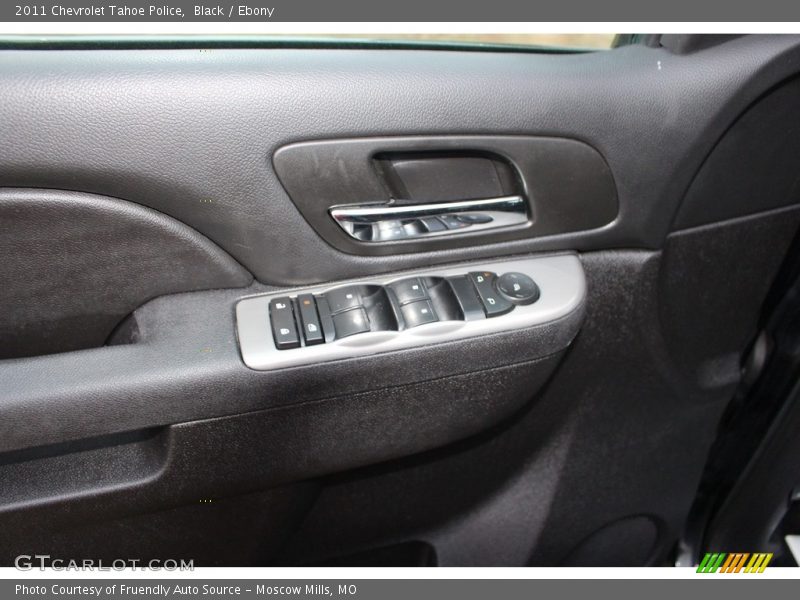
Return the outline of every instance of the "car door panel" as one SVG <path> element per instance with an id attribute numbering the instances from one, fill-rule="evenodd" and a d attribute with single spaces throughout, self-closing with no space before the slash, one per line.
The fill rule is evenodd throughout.
<path id="1" fill-rule="evenodd" d="M 720 419 L 740 378 L 743 359 L 758 330 L 761 308 L 800 225 L 792 134 L 800 42 L 795 36 L 752 36 L 718 40 L 698 49 L 632 46 L 605 52 L 560 55 L 419 50 L 253 49 L 0 50 L 0 128 L 7 142 L 0 149 L 0 211 L 31 217 L 24 228 L 4 220 L 8 278 L 4 317 L 22 337 L 3 335 L 0 387 L 0 554 L 6 565 L 24 548 L 43 545 L 65 556 L 182 556 L 206 564 L 645 565 L 669 562 L 685 523 Z M 581 284 L 570 309 L 534 323 L 447 340 L 421 335 L 407 348 L 384 347 L 262 370 L 251 368 L 237 307 L 255 298 L 261 305 L 261 336 L 270 339 L 266 300 L 348 284 L 477 269 L 555 258 L 574 261 Z M 443 235 L 433 243 L 353 243 L 328 214 L 329 207 L 396 201 L 374 164 L 393 154 L 508 157 L 531 213 L 528 227 L 485 234 Z M 34 287 L 46 287 L 58 318 L 67 324 L 48 346 L 41 316 L 47 306 Z M 73 317 L 55 289 L 69 295 L 82 320 Z M 549 148 L 580 147 L 582 158 Z M 24 252 L 45 247 L 56 239 L 59 252 Z M 400 198 L 411 207 L 426 197 Z"/>

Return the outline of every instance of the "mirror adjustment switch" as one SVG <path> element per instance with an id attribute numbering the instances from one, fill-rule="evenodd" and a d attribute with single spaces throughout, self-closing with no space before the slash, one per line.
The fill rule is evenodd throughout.
<path id="1" fill-rule="evenodd" d="M 419 278 L 409 278 L 394 283 L 390 286 L 401 305 L 420 300 L 427 299 L 427 294 L 424 285 Z"/>
<path id="2" fill-rule="evenodd" d="M 430 302 L 426 300 L 419 300 L 402 306 L 401 309 L 406 328 L 410 328 L 429 323 L 439 321 Z"/>
<path id="3" fill-rule="evenodd" d="M 370 324 L 366 313 L 364 309 L 359 307 L 355 309 L 350 310 L 336 314 L 332 317 L 336 334 L 336 340 L 353 335 L 370 331 Z"/>
<path id="4" fill-rule="evenodd" d="M 505 314 L 513 310 L 514 306 L 512 303 L 497 292 L 494 286 L 496 275 L 491 272 L 471 272 L 470 277 L 482 303 L 486 316 L 491 318 Z"/>
<path id="5" fill-rule="evenodd" d="M 300 341 L 294 318 L 291 299 L 288 297 L 279 297 L 270 301 L 269 308 L 269 312 L 273 335 L 276 348 L 280 350 L 295 348 L 300 347 Z"/>
<path id="6" fill-rule="evenodd" d="M 346 287 L 329 291 L 324 294 L 327 301 L 332 315 L 343 311 L 349 310 L 356 307 L 360 307 L 362 303 L 359 291 L 354 287 Z"/>
<path id="7" fill-rule="evenodd" d="M 324 343 L 324 337 L 320 320 L 318 316 L 315 299 L 312 294 L 300 294 L 297 298 L 297 304 L 299 308 L 300 319 L 302 326 L 304 338 L 306 345 L 312 345 Z"/>
<path id="8" fill-rule="evenodd" d="M 513 272 L 509 272 L 498 277 L 495 282 L 495 285 L 500 294 L 515 304 L 525 305 L 534 303 L 540 298 L 540 291 L 538 286 L 533 279 L 523 273 Z"/>

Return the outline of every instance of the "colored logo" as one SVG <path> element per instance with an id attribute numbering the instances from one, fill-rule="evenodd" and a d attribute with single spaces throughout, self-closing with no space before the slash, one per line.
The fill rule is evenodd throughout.
<path id="1" fill-rule="evenodd" d="M 763 573 L 773 557 L 773 553 L 706 553 L 703 559 L 697 569 L 697 573 Z"/>

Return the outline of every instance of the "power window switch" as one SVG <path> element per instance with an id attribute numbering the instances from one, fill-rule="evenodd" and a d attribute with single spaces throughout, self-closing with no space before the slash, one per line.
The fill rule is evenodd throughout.
<path id="1" fill-rule="evenodd" d="M 448 278 L 448 281 L 455 295 L 460 307 L 465 321 L 485 319 L 485 313 L 481 302 L 472 283 L 467 276 L 462 275 Z"/>
<path id="2" fill-rule="evenodd" d="M 399 239 L 406 237 L 409 233 L 404 227 L 401 221 L 397 220 L 379 222 L 376 227 L 377 239 L 374 241 L 385 241 Z"/>
<path id="3" fill-rule="evenodd" d="M 312 345 L 324 343 L 324 337 L 320 320 L 317 311 L 315 299 L 312 294 L 300 294 L 297 298 L 297 303 L 301 320 L 304 338 L 307 345 Z"/>
<path id="4" fill-rule="evenodd" d="M 346 287 L 329 291 L 324 294 L 327 300 L 331 313 L 334 314 L 361 306 L 361 298 L 358 289 L 354 287 Z"/>
<path id="5" fill-rule="evenodd" d="M 300 346 L 300 341 L 293 313 L 292 303 L 290 297 L 281 297 L 270 300 L 269 312 L 273 335 L 275 342 L 276 348 L 280 350 L 296 348 Z"/>
<path id="6" fill-rule="evenodd" d="M 471 223 L 461 220 L 458 215 L 443 215 L 438 217 L 446 227 L 449 230 L 455 230 L 464 228 L 469 227 Z"/>
<path id="7" fill-rule="evenodd" d="M 422 218 L 420 220 L 424 226 L 427 232 L 435 232 L 446 231 L 447 229 L 444 223 L 435 217 L 428 217 Z"/>
<path id="8" fill-rule="evenodd" d="M 425 287 L 419 278 L 409 278 L 393 283 L 390 287 L 394 292 L 400 304 L 404 304 L 419 300 L 427 299 L 427 295 Z"/>
<path id="9" fill-rule="evenodd" d="M 471 272 L 470 276 L 483 306 L 486 316 L 490 318 L 505 314 L 513 310 L 514 305 L 496 291 L 494 284 L 497 275 L 491 272 Z"/>
<path id="10" fill-rule="evenodd" d="M 319 315 L 325 342 L 329 343 L 335 340 L 335 330 L 330 309 L 327 301 L 324 296 L 315 296 L 317 307 L 318 316 Z"/>
<path id="11" fill-rule="evenodd" d="M 401 307 L 403 318 L 407 329 L 421 325 L 438 321 L 438 319 L 429 301 L 425 300 L 412 302 Z"/>
<path id="12" fill-rule="evenodd" d="M 370 324 L 366 312 L 362 307 L 347 311 L 332 316 L 337 339 L 344 338 L 353 335 L 370 331 Z"/>

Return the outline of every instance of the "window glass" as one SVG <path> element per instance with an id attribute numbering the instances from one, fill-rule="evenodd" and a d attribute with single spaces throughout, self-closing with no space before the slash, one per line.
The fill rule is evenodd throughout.
<path id="1" fill-rule="evenodd" d="M 153 47 L 197 47 L 208 45 L 218 47 L 276 46 L 330 47 L 347 46 L 372 47 L 405 47 L 417 45 L 428 48 L 499 49 L 524 49 L 544 51 L 596 50 L 607 49 L 615 45 L 616 34 L 397 34 L 393 33 L 385 34 L 362 33 L 348 34 L 333 33 L 329 34 L 227 34 L 223 35 L 181 34 L 141 35 L 111 34 L 102 35 L 77 33 L 62 35 L 0 35 L 0 47 L 87 47 L 92 48 L 137 46 L 144 44 Z"/>

